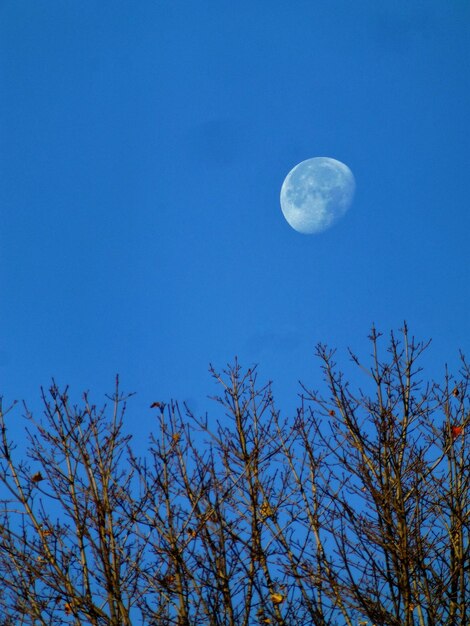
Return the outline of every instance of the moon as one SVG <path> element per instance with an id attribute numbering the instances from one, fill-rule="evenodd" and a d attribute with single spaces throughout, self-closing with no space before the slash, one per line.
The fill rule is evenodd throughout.
<path id="1" fill-rule="evenodd" d="M 348 210 L 353 200 L 355 189 L 355 180 L 350 168 L 338 160 L 328 157 L 315 157 L 303 161 L 294 167 L 287 175 L 282 185 L 280 196 L 281 209 L 286 220 L 293 229 L 304 234 L 317 234 L 323 232 L 334 225 Z"/>

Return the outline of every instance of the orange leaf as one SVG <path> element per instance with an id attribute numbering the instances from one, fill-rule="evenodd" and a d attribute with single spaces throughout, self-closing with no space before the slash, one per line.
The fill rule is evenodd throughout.
<path id="1" fill-rule="evenodd" d="M 282 594 L 274 592 L 270 596 L 273 603 L 274 604 L 279 604 L 283 602 L 284 601 L 284 597 Z"/>

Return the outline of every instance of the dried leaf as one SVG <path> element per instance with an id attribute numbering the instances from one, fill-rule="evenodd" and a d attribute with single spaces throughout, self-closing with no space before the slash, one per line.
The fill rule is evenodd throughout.
<path id="1" fill-rule="evenodd" d="M 272 599 L 273 604 L 281 604 L 284 600 L 285 599 L 283 595 L 279 593 L 275 592 L 274 592 L 270 595 L 271 601 Z"/>

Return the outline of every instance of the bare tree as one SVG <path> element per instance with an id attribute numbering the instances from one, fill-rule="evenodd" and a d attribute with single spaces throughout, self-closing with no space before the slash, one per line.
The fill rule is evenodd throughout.
<path id="1" fill-rule="evenodd" d="M 132 471 L 121 461 L 129 438 L 122 435 L 122 421 L 125 399 L 116 392 L 110 419 L 89 402 L 85 394 L 82 407 L 70 407 L 67 388 L 61 393 L 54 383 L 47 393 L 43 391 L 44 419 L 40 424 L 27 411 L 28 462 L 14 460 L 14 449 L 7 436 L 5 413 L 1 413 L 1 480 L 8 496 L 3 501 L 3 519 L 0 531 L 1 579 L 4 589 L 1 605 L 5 615 L 12 616 L 14 624 L 104 623 L 128 625 L 130 609 L 139 593 L 142 559 L 142 545 L 125 505 L 134 500 L 131 489 Z"/>
<path id="2" fill-rule="evenodd" d="M 55 384 L 43 393 L 44 415 L 39 421 L 26 409 L 27 460 L 18 459 L 7 428 L 13 409 L 0 410 L 0 483 L 3 487 L 0 533 L 0 623 L 38 625 L 71 624 L 126 626 L 133 624 L 237 626 L 257 624 L 302 625 L 464 626 L 470 621 L 468 608 L 470 564 L 468 368 L 464 359 L 456 379 L 446 372 L 441 384 L 423 382 L 420 364 L 427 345 L 413 341 L 405 328 L 399 340 L 392 333 L 386 354 L 381 356 L 379 333 L 371 333 L 372 357 L 367 368 L 351 353 L 365 384 L 356 388 L 338 371 L 332 351 L 321 345 L 316 348 L 323 370 L 323 394 L 303 385 L 297 415 L 284 419 L 276 409 L 270 384 L 259 385 L 256 370 L 243 371 L 237 361 L 221 373 L 210 369 L 221 390 L 215 401 L 215 417 L 199 417 L 176 403 L 152 402 L 156 423 L 146 454 L 138 456 L 124 430 L 127 400 L 116 387 L 109 406 L 98 411 L 85 394 L 82 404 L 71 406 L 67 389 L 60 391 Z"/>
<path id="3" fill-rule="evenodd" d="M 320 345 L 316 351 L 322 362 L 329 393 L 326 399 L 314 392 L 305 391 L 310 404 L 308 413 L 314 425 L 315 433 L 311 439 L 312 453 L 319 462 L 319 479 L 315 485 L 326 497 L 319 542 L 323 553 L 323 576 L 330 597 L 341 610 L 345 623 L 353 623 L 351 616 L 368 623 L 387 626 L 436 625 L 449 624 L 462 626 L 469 622 L 470 574 L 469 536 L 470 532 L 469 451 L 467 431 L 470 423 L 468 400 L 469 369 L 464 359 L 457 380 L 446 374 L 443 385 L 424 383 L 418 361 L 428 346 L 410 339 L 405 326 L 401 342 L 392 334 L 386 360 L 379 355 L 379 334 L 372 330 L 372 365 L 364 368 L 357 357 L 351 353 L 352 361 L 365 373 L 370 391 L 353 390 L 336 368 L 333 352 Z"/>

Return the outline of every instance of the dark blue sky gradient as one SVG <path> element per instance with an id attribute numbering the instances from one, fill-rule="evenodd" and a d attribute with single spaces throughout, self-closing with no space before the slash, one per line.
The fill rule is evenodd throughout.
<path id="1" fill-rule="evenodd" d="M 39 386 L 55 376 L 60 384 L 70 383 L 76 393 L 89 387 L 98 401 L 120 373 L 124 389 L 138 392 L 132 411 L 146 430 L 151 422 L 149 402 L 176 397 L 203 411 L 214 388 L 207 375 L 209 361 L 221 368 L 237 354 L 244 366 L 259 362 L 261 378 L 273 378 L 281 406 L 293 407 L 299 378 L 314 388 L 320 378 L 312 349 L 319 340 L 343 349 L 348 345 L 362 350 L 372 321 L 382 330 L 398 329 L 405 318 L 416 336 L 434 339 L 431 356 L 437 372 L 469 346 L 469 218 L 470 4 L 462 1 L 293 0 L 187 1 L 163 0 L 77 2 L 4 0 L 0 7 L 0 394 L 37 403 Z M 353 208 L 337 226 L 320 236 L 299 235 L 286 224 L 279 208 L 279 190 L 285 176 L 296 163 L 315 156 L 329 156 L 345 162 L 355 174 L 357 189 Z"/>

